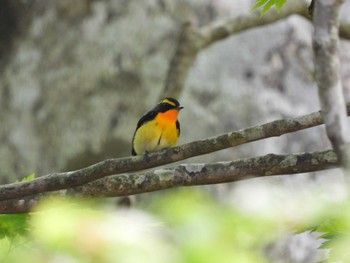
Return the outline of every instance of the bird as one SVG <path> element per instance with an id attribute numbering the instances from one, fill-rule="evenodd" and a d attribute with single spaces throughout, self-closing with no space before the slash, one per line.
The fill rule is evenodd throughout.
<path id="1" fill-rule="evenodd" d="M 148 153 L 158 151 L 176 146 L 180 133 L 180 125 L 178 118 L 179 111 L 183 109 L 183 108 L 177 100 L 170 97 L 168 97 L 161 100 L 162 101 L 152 109 L 143 115 L 138 122 L 132 140 L 132 156 L 140 155 L 144 155 Z"/>

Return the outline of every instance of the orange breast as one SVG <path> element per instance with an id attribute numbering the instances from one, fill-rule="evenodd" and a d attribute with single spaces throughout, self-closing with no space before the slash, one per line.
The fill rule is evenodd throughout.
<path id="1" fill-rule="evenodd" d="M 174 110 L 169 110 L 163 113 L 158 113 L 157 118 L 156 116 L 156 121 L 167 122 L 176 122 L 178 115 L 178 110 Z"/>

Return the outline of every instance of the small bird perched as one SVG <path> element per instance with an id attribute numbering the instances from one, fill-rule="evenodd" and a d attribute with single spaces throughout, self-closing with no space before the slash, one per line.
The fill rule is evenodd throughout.
<path id="1" fill-rule="evenodd" d="M 180 124 L 177 119 L 179 111 L 183 108 L 175 98 L 165 98 L 156 106 L 151 110 L 142 116 L 137 125 L 132 141 L 132 155 L 144 155 L 145 153 L 159 151 L 163 149 L 176 146 L 180 133 Z"/>

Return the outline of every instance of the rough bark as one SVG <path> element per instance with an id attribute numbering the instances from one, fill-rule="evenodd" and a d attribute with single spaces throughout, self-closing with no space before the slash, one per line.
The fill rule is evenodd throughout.
<path id="1" fill-rule="evenodd" d="M 349 129 L 346 117 L 346 108 L 339 71 L 339 60 L 337 48 L 338 46 L 338 39 L 339 11 L 343 0 L 319 0 L 315 2 L 313 21 L 315 29 L 313 39 L 313 46 L 315 54 L 315 71 L 322 111 L 328 137 L 331 142 L 334 149 L 342 163 L 342 165 L 348 169 L 350 168 L 350 148 Z"/>
<path id="2" fill-rule="evenodd" d="M 308 4 L 306 1 L 291 1 L 282 8 L 281 12 L 271 10 L 262 16 L 259 11 L 244 15 L 224 19 L 214 23 L 209 24 L 200 28 L 193 25 L 189 22 L 185 23 L 182 28 L 174 55 L 170 63 L 164 87 L 159 99 L 169 96 L 179 98 L 181 94 L 190 69 L 192 66 L 199 52 L 209 46 L 235 34 L 254 28 L 270 24 L 293 15 L 299 15 L 310 19 Z M 350 39 L 350 25 L 345 22 L 340 25 L 339 35 L 345 39 Z"/>
<path id="3" fill-rule="evenodd" d="M 232 182 L 249 179 L 255 177 L 301 173 L 318 171 L 336 167 L 337 163 L 337 157 L 333 150 L 326 150 L 328 151 L 283 155 L 270 154 L 263 156 L 234 161 L 222 162 L 207 164 L 182 164 L 174 168 L 159 169 L 154 171 L 141 173 L 127 174 L 109 176 L 81 186 L 60 191 L 29 196 L 19 199 L 0 201 L 0 213 L 21 213 L 30 211 L 42 198 L 55 195 L 64 196 L 71 196 L 76 195 L 86 197 L 107 197 L 124 196 L 161 190 L 177 187 L 213 184 Z"/>
<path id="4" fill-rule="evenodd" d="M 295 1 L 295 2 L 284 7 L 279 14 L 276 10 L 272 10 L 262 17 L 260 12 L 256 11 L 252 13 L 222 20 L 218 22 L 209 24 L 200 28 L 196 27 L 189 22 L 184 24 L 178 42 L 176 49 L 168 70 L 167 76 L 163 90 L 161 94 L 160 99 L 167 96 L 179 98 L 183 89 L 188 73 L 194 62 L 199 52 L 208 46 L 235 34 L 243 31 L 272 23 L 285 18 L 293 14 L 298 14 L 303 16 L 307 16 L 307 4 L 303 1 Z"/>
<path id="5" fill-rule="evenodd" d="M 319 125 L 323 123 L 321 113 L 315 112 L 310 114 L 297 117 L 278 120 L 261 125 L 228 133 L 214 137 L 185 144 L 159 152 L 151 153 L 144 156 L 128 157 L 116 159 L 109 159 L 79 170 L 61 173 L 54 173 L 43 176 L 30 181 L 10 184 L 0 186 L 0 200 L 7 200 L 52 191 L 75 187 L 110 175 L 130 172 L 134 172 L 167 164 L 193 157 L 206 154 L 239 145 L 246 143 L 277 136 L 305 129 Z M 350 112 L 350 103 L 347 110 Z"/>

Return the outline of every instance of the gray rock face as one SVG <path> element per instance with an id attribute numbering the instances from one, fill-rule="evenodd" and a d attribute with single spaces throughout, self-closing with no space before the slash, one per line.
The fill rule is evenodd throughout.
<path id="1" fill-rule="evenodd" d="M 7 46 L 11 49 L 11 53 L 3 64 L 0 76 L 1 126 L 0 131 L 1 145 L 0 152 L 1 182 L 13 181 L 15 177 L 22 177 L 34 171 L 39 175 L 55 171 L 75 169 L 106 158 L 130 155 L 130 142 L 138 119 L 148 107 L 152 106 L 159 94 L 181 21 L 198 16 L 197 6 L 203 9 L 207 6 L 205 1 L 201 4 L 182 1 L 173 4 L 169 1 L 86 1 L 77 3 L 69 1 L 46 1 L 28 2 L 21 7 L 32 11 L 30 18 L 22 18 L 30 21 L 22 32 Z M 17 24 L 24 24 L 20 17 Z M 16 7 L 11 6 L 11 10 L 17 11 Z"/>
<path id="2" fill-rule="evenodd" d="M 77 169 L 110 157 L 130 156 L 132 136 L 137 122 L 142 114 L 157 103 L 181 25 L 185 21 L 192 20 L 196 25 L 201 26 L 229 15 L 236 15 L 249 12 L 252 2 L 235 0 L 149 0 L 145 1 L 129 0 L 98 1 L 94 0 L 26 1 L 5 0 L 0 11 L 0 74 L 0 183 L 12 182 L 33 172 L 41 175 L 53 172 Z M 219 42 L 200 52 L 188 78 L 180 101 L 185 108 L 180 115 L 182 133 L 179 144 L 282 118 L 304 114 L 319 110 L 317 91 L 313 78 L 313 59 L 311 44 L 312 26 L 308 20 L 295 15 L 272 25 L 243 32 Z M 285 153 L 320 150 L 330 147 L 322 127 L 249 144 L 190 160 L 195 162 L 226 160 L 272 153 Z M 349 43 L 344 41 L 340 43 L 343 85 L 350 100 Z M 310 262 L 310 254 L 304 253 L 294 262 Z M 348 19 L 349 1 L 343 7 L 343 17 Z M 242 184 L 237 186 L 235 200 L 243 197 L 239 193 Z M 274 258 L 278 258 L 279 247 L 272 252 Z M 287 181 L 295 189 L 301 186 Z M 222 196 L 223 191 L 215 189 Z M 305 183 L 304 176 L 299 182 Z"/>
<path id="3" fill-rule="evenodd" d="M 4 46 L 10 52 L 1 58 L 0 84 L 1 120 L 0 135 L 0 176 L 2 184 L 35 172 L 40 175 L 56 171 L 76 169 L 109 157 L 130 156 L 130 143 L 138 118 L 157 102 L 182 21 L 192 20 L 199 26 L 228 15 L 249 12 L 250 4 L 239 5 L 234 1 L 155 1 L 101 1 L 85 0 L 78 3 L 70 1 L 27 1 L 7 8 L 24 15 L 16 23 L 18 30 Z M 316 88 L 312 79 L 311 25 L 308 20 L 295 16 L 275 24 L 241 33 L 211 46 L 200 53 L 190 73 L 181 101 L 185 108 L 180 117 L 182 125 L 181 143 L 254 125 L 279 118 L 309 113 L 319 109 Z M 322 130 L 317 128 L 311 130 L 251 144 L 205 157 L 200 160 L 218 160 L 269 153 L 305 151 L 322 149 L 329 146 Z M 347 43 L 342 43 L 341 49 L 344 65 L 348 65 Z M 349 82 L 344 75 L 345 85 Z"/>

